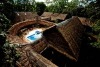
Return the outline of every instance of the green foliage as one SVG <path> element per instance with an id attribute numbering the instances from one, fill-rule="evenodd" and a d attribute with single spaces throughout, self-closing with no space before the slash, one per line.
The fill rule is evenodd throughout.
<path id="1" fill-rule="evenodd" d="M 7 17 L 9 19 L 9 17 L 13 18 L 15 16 L 11 17 L 11 15 L 13 15 L 13 13 L 14 11 L 34 11 L 36 3 L 35 0 L 31 0 L 31 1 L 30 0 L 8 0 L 4 2 L 0 2 L 0 8 L 2 9 L 0 11 L 2 11 Z M 1 7 L 1 5 L 3 6 Z M 9 16 L 7 16 L 9 14 Z M 2 3 L 4 3 L 2 4 Z M 7 15 L 6 14 L 7 14 Z"/>
<path id="2" fill-rule="evenodd" d="M 96 34 L 97 40 L 98 41 L 90 43 L 90 45 L 94 46 L 92 47 L 100 48 L 100 32 L 97 36 Z"/>
<path id="3" fill-rule="evenodd" d="M 39 16 L 42 15 L 42 14 L 44 11 L 46 7 L 46 5 L 42 2 L 37 2 L 36 5 L 36 11 Z"/>
<path id="4" fill-rule="evenodd" d="M 79 8 L 75 8 L 71 13 L 72 15 L 82 17 L 87 17 L 86 11 L 84 7 L 77 7 Z"/>
<path id="5" fill-rule="evenodd" d="M 92 20 L 93 15 L 95 12 L 94 6 L 90 5 L 89 4 L 86 8 L 86 13 L 88 14 L 88 18 L 89 16 Z"/>
<path id="6" fill-rule="evenodd" d="M 93 47 L 100 48 L 100 41 L 99 42 L 95 42 L 89 44 L 93 46 Z"/>
<path id="7" fill-rule="evenodd" d="M 1 42 L 0 49 L 0 66 L 3 67 L 15 67 L 16 66 L 16 62 L 20 56 L 20 54 L 16 49 L 16 45 L 15 47 L 13 43 L 12 47 L 11 45 L 7 40 L 6 42 L 6 38 L 4 36 L 0 35 L 0 44 Z"/>
<path id="8" fill-rule="evenodd" d="M 96 0 L 96 2 L 92 2 L 87 6 L 86 7 L 86 12 L 89 18 L 95 22 L 92 27 L 93 31 L 93 33 L 96 37 L 97 41 L 95 42 L 90 43 L 93 47 L 100 48 L 100 8 L 99 3 L 100 5 L 100 0 Z"/>
<path id="9" fill-rule="evenodd" d="M 13 4 L 10 2 L 8 1 L 3 3 L 2 12 L 8 19 L 13 20 L 14 16 L 14 11 Z"/>
<path id="10" fill-rule="evenodd" d="M 68 13 L 75 9 L 78 5 L 78 0 L 74 0 L 70 2 L 67 1 L 69 0 L 54 0 L 54 2 L 49 6 L 47 6 L 46 11 L 47 11 L 55 13 Z"/>
<path id="11" fill-rule="evenodd" d="M 95 2 L 91 2 L 87 7 L 86 5 L 86 12 L 89 18 L 92 20 L 100 19 L 100 8 L 99 4 Z"/>
<path id="12" fill-rule="evenodd" d="M 92 25 L 93 33 L 95 36 L 97 40 L 98 41 L 90 43 L 93 47 L 100 48 L 100 20 L 97 20 L 93 26 Z"/>
<path id="13" fill-rule="evenodd" d="M 53 7 L 53 12 L 61 13 L 64 8 L 65 8 L 66 4 L 66 0 L 57 0 L 59 1 L 55 1 Z"/>
<path id="14" fill-rule="evenodd" d="M 9 30 L 10 24 L 10 20 L 8 19 L 7 18 L 4 14 L 0 13 L 0 30 L 6 32 L 7 32 L 8 28 Z"/>
<path id="15" fill-rule="evenodd" d="M 61 13 L 65 7 L 66 3 L 66 0 L 54 0 L 54 1 L 51 5 L 47 7 L 47 11 L 55 13 Z"/>
<path id="16" fill-rule="evenodd" d="M 23 12 L 27 11 L 25 12 L 30 11 L 35 11 L 35 7 L 36 3 L 35 0 L 29 1 L 31 0 L 17 0 L 15 1 L 13 7 L 14 5 L 14 11 L 19 11 L 17 12 L 21 11 L 25 11 Z"/>
<path id="17" fill-rule="evenodd" d="M 95 33 L 100 34 L 100 20 L 97 20 L 92 27 L 92 28 Z"/>
<path id="18" fill-rule="evenodd" d="M 4 64 L 6 64 L 6 66 L 9 66 L 9 67 L 15 67 L 16 64 L 15 64 L 20 55 L 18 54 L 18 52 L 16 51 L 16 47 L 15 46 L 10 46 L 10 43 L 8 42 L 5 43 L 3 47 L 3 51 L 4 51 L 4 59 L 3 59 Z M 4 66 L 5 66 L 5 65 Z"/>
<path id="19" fill-rule="evenodd" d="M 87 6 L 85 7 L 87 16 L 92 20 L 95 22 L 92 27 L 93 33 L 93 34 L 97 40 L 97 41 L 90 43 L 93 47 L 100 48 L 100 8 L 99 3 L 100 5 L 100 0 L 96 0 L 96 2 L 92 2 Z"/>

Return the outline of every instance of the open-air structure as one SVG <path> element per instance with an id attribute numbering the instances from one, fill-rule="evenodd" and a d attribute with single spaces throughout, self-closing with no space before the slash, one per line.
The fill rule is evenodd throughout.
<path id="1" fill-rule="evenodd" d="M 45 51 L 49 49 L 49 48 L 54 49 L 51 52 L 51 54 L 55 54 L 55 52 L 53 51 L 55 51 L 64 56 L 72 61 L 76 62 L 78 60 L 79 56 L 80 48 L 82 43 L 82 39 L 84 32 L 84 28 L 81 22 L 78 18 L 79 17 L 73 17 L 71 18 L 63 21 L 63 22 L 56 24 L 48 21 L 36 19 L 28 20 L 19 22 L 13 25 L 8 31 L 9 32 L 8 37 L 7 35 L 9 41 L 14 44 L 19 46 L 18 47 L 17 50 L 21 52 L 21 57 L 16 63 L 18 67 L 37 67 L 35 66 L 42 67 L 56 67 L 60 66 L 58 65 L 54 62 L 52 61 L 56 59 L 52 57 L 51 60 L 45 57 L 44 55 Z M 31 42 L 27 41 L 27 37 L 25 38 L 26 35 L 33 30 L 35 30 L 36 29 L 42 29 L 41 34 L 42 34 L 41 38 L 36 40 L 37 41 Z M 32 33 L 32 38 L 36 38 L 33 35 Z M 58 58 L 63 58 L 61 57 L 60 57 Z"/>

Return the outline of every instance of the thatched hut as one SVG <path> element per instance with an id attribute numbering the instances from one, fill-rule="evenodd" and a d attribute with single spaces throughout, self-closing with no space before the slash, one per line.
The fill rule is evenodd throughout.
<path id="1" fill-rule="evenodd" d="M 13 22 L 15 23 L 27 20 L 28 18 L 30 20 L 35 18 L 37 15 L 36 13 L 30 12 L 15 12 L 15 17 Z"/>
<path id="2" fill-rule="evenodd" d="M 67 14 L 63 14 L 55 13 L 51 15 L 51 21 L 54 21 L 59 20 L 63 21 L 67 18 Z"/>
<path id="3" fill-rule="evenodd" d="M 8 39 L 9 41 L 13 41 L 12 43 L 15 43 L 16 41 L 17 41 L 17 39 L 15 41 L 13 41 L 15 38 L 13 38 L 13 36 L 17 36 L 18 38 L 21 38 L 22 35 L 19 36 L 18 34 L 20 30 L 21 31 L 22 29 L 27 28 L 26 30 L 28 30 L 30 26 L 31 27 L 30 25 L 34 25 L 32 26 L 34 28 L 36 26 L 37 27 L 37 24 L 40 24 L 40 27 L 41 27 L 41 24 L 42 26 L 45 27 L 45 30 L 43 31 L 43 38 L 33 43 L 28 43 L 26 44 L 26 43 L 24 43 L 24 41 L 22 42 L 22 44 L 21 44 L 21 48 L 18 48 L 19 51 L 22 52 L 21 56 L 22 58 L 18 61 L 17 65 L 20 65 L 20 66 L 25 65 L 26 63 L 24 63 L 22 62 L 23 59 L 22 58 L 27 58 L 28 60 L 26 60 L 27 64 L 34 64 L 36 66 L 38 65 L 40 67 L 39 64 L 45 63 L 43 65 L 47 65 L 47 63 L 46 62 L 40 62 L 40 60 L 42 61 L 44 61 L 44 59 L 41 60 L 42 57 L 40 57 L 40 56 L 42 56 L 42 55 L 36 55 L 37 53 L 41 54 L 42 52 L 44 52 L 46 49 L 48 49 L 48 47 L 50 47 L 52 48 L 58 52 L 62 54 L 67 57 L 66 58 L 68 58 L 74 61 L 77 61 L 79 56 L 80 48 L 82 42 L 82 37 L 84 33 L 84 28 L 79 19 L 78 19 L 78 17 L 73 17 L 58 24 L 50 23 L 52 22 L 44 21 L 44 20 L 38 21 L 37 23 L 36 20 L 31 20 L 31 21 L 28 20 L 26 21 L 18 23 L 12 26 L 12 27 L 9 29 Z M 54 66 L 51 67 L 57 67 L 49 61 L 48 64 L 54 65 Z M 34 57 L 39 56 L 40 59 L 38 59 L 38 60 Z M 33 58 L 37 60 L 36 62 L 32 61 L 33 60 Z M 28 55 L 30 55 L 31 57 L 30 57 L 31 59 L 28 59 L 29 56 Z M 35 51 L 36 53 L 35 55 L 34 52 L 32 52 L 32 51 Z M 10 36 L 12 36 L 12 39 L 10 39 Z M 25 32 L 24 30 L 22 33 Z M 30 55 L 31 52 L 33 53 Z M 31 61 L 31 63 L 29 61 Z M 19 42 L 16 42 L 19 43 Z M 28 53 L 28 54 L 25 54 Z M 31 52 L 30 51 L 31 50 Z M 26 56 L 24 57 L 24 56 Z M 45 27 L 46 26 L 46 27 Z M 28 31 L 29 32 L 29 31 Z M 29 47 L 29 48 L 28 48 Z M 21 48 L 22 48 L 22 49 Z M 27 50 L 28 49 L 28 50 Z M 61 57 L 60 57 L 61 58 Z M 31 66 L 30 67 L 31 67 Z"/>
<path id="4" fill-rule="evenodd" d="M 48 46 L 46 41 L 44 37 L 41 39 L 33 43 L 29 43 L 24 40 L 25 33 L 24 35 L 24 33 L 28 32 L 37 28 L 44 28 L 44 30 L 48 28 L 49 27 L 56 25 L 52 23 L 44 20 L 37 20 L 39 21 L 32 19 L 34 20 L 28 20 L 20 22 L 19 22 L 15 24 L 8 30 L 9 34 L 8 33 L 7 38 L 10 42 L 11 43 L 12 43 L 18 46 L 17 50 L 21 52 L 21 58 L 16 62 L 18 63 L 16 63 L 18 67 L 32 67 L 37 66 L 41 67 L 42 66 L 46 66 L 57 67 L 55 64 L 51 63 L 52 62 L 48 60 L 41 55 L 39 54 L 44 51 L 47 47 Z M 29 57 L 28 55 L 29 53 L 30 55 Z M 30 57 L 30 60 L 29 58 Z"/>
<path id="5" fill-rule="evenodd" d="M 37 13 L 29 12 L 15 12 L 15 17 L 13 23 L 22 22 L 20 21 L 30 20 L 36 18 L 38 16 Z M 53 21 L 54 21 L 58 20 L 63 21 L 67 18 L 67 14 L 55 13 L 49 12 L 45 12 L 40 16 L 42 20 Z"/>
<path id="6" fill-rule="evenodd" d="M 59 20 L 63 21 L 67 18 L 67 14 L 55 13 L 49 12 L 45 12 L 41 15 L 41 19 L 47 20 L 50 21 L 54 21 Z"/>
<path id="7" fill-rule="evenodd" d="M 58 24 L 56 25 L 58 26 L 52 27 L 52 28 L 45 31 L 44 30 L 44 35 L 47 41 L 50 45 L 50 46 L 61 53 L 65 55 L 71 59 L 74 60 L 78 60 L 79 53 L 80 49 L 80 46 L 82 42 L 81 39 L 82 41 L 82 37 L 84 33 L 84 28 L 81 23 L 79 19 L 77 18 L 79 17 L 74 17 L 68 20 L 66 20 Z"/>
<path id="8" fill-rule="evenodd" d="M 33 20 L 26 20 L 27 21 L 20 22 L 13 25 L 8 31 L 9 33 L 7 37 L 8 37 L 8 39 L 11 43 L 15 43 L 16 44 L 17 43 L 17 44 L 25 45 L 25 44 L 29 44 L 24 40 L 24 37 L 30 31 L 36 29 L 36 28 L 40 28 L 44 30 L 47 29 L 49 27 L 56 25 L 52 23 L 44 20 L 40 20 L 37 22 L 38 21 L 33 19 Z M 33 48 L 35 48 L 35 46 L 37 47 L 36 50 L 38 52 L 43 50 L 40 50 L 41 48 L 38 48 L 42 46 L 35 45 Z M 44 43 L 44 40 L 41 39 L 41 40 L 38 41 L 38 44 L 40 44 L 41 45 L 41 43 Z M 45 44 L 43 46 L 45 46 Z M 40 41 L 40 42 L 39 42 Z M 38 47 L 37 46 L 38 46 Z M 39 50 L 38 49 L 39 49 Z"/>

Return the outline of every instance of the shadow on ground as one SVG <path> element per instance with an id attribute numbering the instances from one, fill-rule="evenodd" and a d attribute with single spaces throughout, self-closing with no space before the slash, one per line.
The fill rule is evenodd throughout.
<path id="1" fill-rule="evenodd" d="M 79 67 L 100 67 L 100 49 L 98 48 L 93 47 L 87 44 L 85 45 L 86 44 L 82 45 L 80 53 L 80 56 L 78 61 L 77 64 Z"/>
<path id="2" fill-rule="evenodd" d="M 67 58 L 63 55 L 58 52 L 52 48 L 49 48 L 45 50 L 42 54 L 43 56 L 50 60 L 54 63 L 60 67 L 100 67 L 100 49 L 95 48 L 87 44 L 86 45 L 82 45 L 81 47 L 79 60 L 76 62 L 74 62 Z"/>

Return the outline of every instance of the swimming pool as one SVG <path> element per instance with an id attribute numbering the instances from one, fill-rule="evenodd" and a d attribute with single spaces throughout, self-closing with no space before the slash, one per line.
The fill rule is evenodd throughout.
<path id="1" fill-rule="evenodd" d="M 31 31 L 25 36 L 27 37 L 25 37 L 28 42 L 33 42 L 40 39 L 41 37 L 42 39 L 42 29 L 36 29 Z"/>

